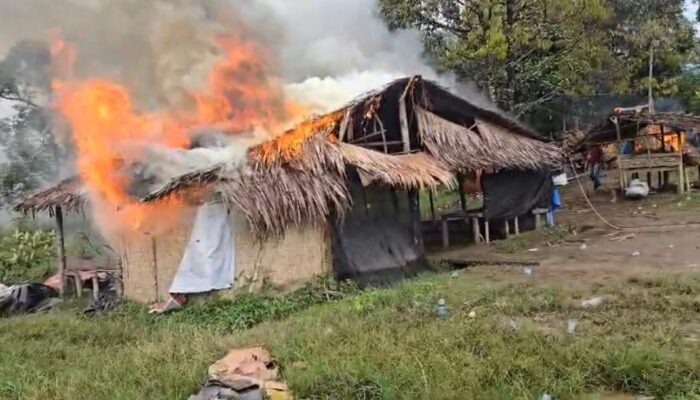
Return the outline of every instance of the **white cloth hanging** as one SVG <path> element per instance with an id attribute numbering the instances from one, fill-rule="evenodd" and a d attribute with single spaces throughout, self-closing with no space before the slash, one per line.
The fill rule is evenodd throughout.
<path id="1" fill-rule="evenodd" d="M 220 203 L 207 203 L 197 209 L 192 232 L 177 272 L 170 287 L 170 293 L 202 293 L 230 288 L 234 279 L 234 243 L 226 207 Z"/>

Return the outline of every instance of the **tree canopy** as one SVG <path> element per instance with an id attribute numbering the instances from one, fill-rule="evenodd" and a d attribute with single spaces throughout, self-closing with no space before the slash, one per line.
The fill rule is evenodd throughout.
<path id="1" fill-rule="evenodd" d="M 628 94 L 644 93 L 648 85 L 648 60 L 651 47 L 655 48 L 653 88 L 661 95 L 676 94 L 678 78 L 696 43 L 692 25 L 683 15 L 684 0 L 380 0 L 380 8 L 383 16 L 391 28 L 412 28 L 422 31 L 426 51 L 438 68 L 455 72 L 462 79 L 472 81 L 501 107 L 518 115 L 537 113 L 541 106 L 559 97 L 605 93 Z"/>

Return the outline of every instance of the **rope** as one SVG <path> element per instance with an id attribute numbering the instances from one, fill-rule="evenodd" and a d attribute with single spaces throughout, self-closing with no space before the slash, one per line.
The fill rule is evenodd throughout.
<path id="1" fill-rule="evenodd" d="M 613 224 L 603 217 L 594 206 L 587 195 L 583 186 L 580 180 L 578 173 L 575 178 L 581 191 L 581 192 L 589 207 L 603 223 L 615 230 L 630 229 L 628 228 L 623 228 Z M 571 159 L 569 159 L 569 162 L 574 172 L 575 172 L 575 167 Z"/>
<path id="2" fill-rule="evenodd" d="M 695 226 L 700 225 L 700 222 L 688 222 L 679 224 L 661 225 L 651 225 L 632 227 L 626 227 L 618 226 L 612 223 L 602 216 L 599 212 L 594 206 L 587 195 L 582 183 L 579 178 L 580 175 L 576 175 L 575 179 L 577 182 L 581 192 L 589 207 L 596 215 L 602 222 L 611 228 L 618 231 L 627 230 L 635 230 L 659 228 L 680 228 L 690 226 Z M 572 161 L 569 158 L 569 162 L 574 172 L 575 172 L 575 167 Z"/>

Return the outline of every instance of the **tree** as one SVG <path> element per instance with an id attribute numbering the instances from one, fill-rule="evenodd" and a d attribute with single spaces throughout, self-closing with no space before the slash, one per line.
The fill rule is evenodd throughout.
<path id="1" fill-rule="evenodd" d="M 0 101 L 11 103 L 12 113 L 0 119 L 0 142 L 6 160 L 0 164 L 0 199 L 5 206 L 13 203 L 44 182 L 55 178 L 58 173 L 58 166 L 64 155 L 53 136 L 45 108 L 49 94 L 49 86 L 47 71 L 50 60 L 49 51 L 45 44 L 34 42 L 21 42 L 11 49 L 0 65 Z"/>
<path id="2" fill-rule="evenodd" d="M 639 41 L 640 31 L 649 32 L 649 21 L 656 21 L 661 28 L 653 31 L 654 40 L 670 45 L 659 49 L 654 66 L 656 70 L 656 87 L 673 89 L 672 81 L 680 72 L 684 57 L 694 45 L 692 29 L 682 16 L 683 0 L 662 1 L 658 0 L 380 0 L 380 10 L 391 28 L 416 28 L 423 32 L 427 51 L 441 68 L 452 70 L 463 79 L 472 81 L 501 107 L 520 115 L 534 113 L 544 104 L 560 96 L 608 92 L 625 93 L 644 90 L 648 77 L 644 67 L 647 63 L 649 46 Z"/>

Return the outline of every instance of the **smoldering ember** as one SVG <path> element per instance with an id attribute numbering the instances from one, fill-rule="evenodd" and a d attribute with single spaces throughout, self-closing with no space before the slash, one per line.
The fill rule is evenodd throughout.
<path id="1" fill-rule="evenodd" d="M 700 398 L 700 247 L 700 160 L 700 70 L 697 66 L 698 1 L 546 0 L 475 1 L 383 0 L 114 0 L 0 1 L 0 398 L 5 399 L 689 399 Z"/>

